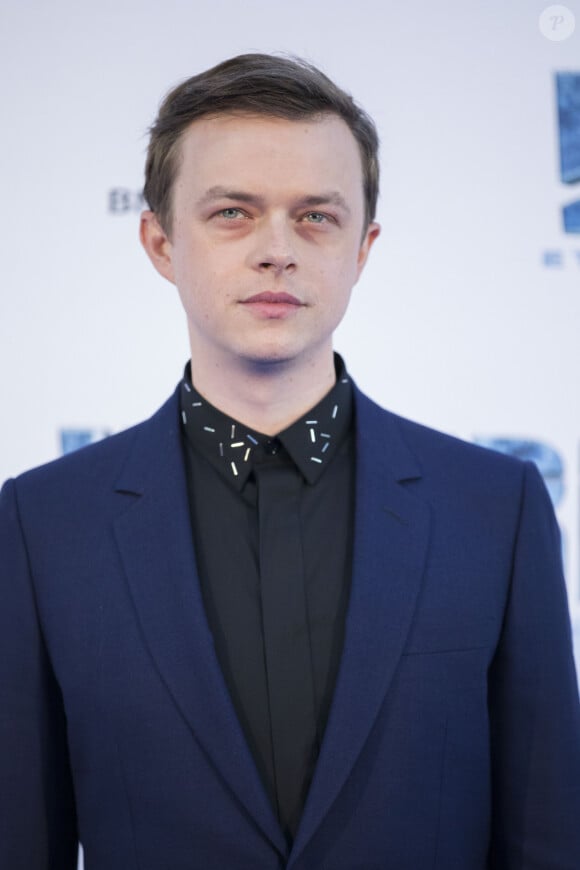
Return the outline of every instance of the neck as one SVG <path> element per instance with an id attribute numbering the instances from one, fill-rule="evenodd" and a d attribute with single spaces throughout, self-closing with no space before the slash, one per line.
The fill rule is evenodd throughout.
<path id="1" fill-rule="evenodd" d="M 261 433 L 272 436 L 287 428 L 321 400 L 332 388 L 336 380 L 333 355 L 331 347 L 324 356 L 299 363 L 295 360 L 271 363 L 256 363 L 248 360 L 241 366 L 239 360 L 231 367 L 226 364 L 208 366 L 192 352 L 192 381 L 199 393 L 221 411 L 236 420 Z"/>

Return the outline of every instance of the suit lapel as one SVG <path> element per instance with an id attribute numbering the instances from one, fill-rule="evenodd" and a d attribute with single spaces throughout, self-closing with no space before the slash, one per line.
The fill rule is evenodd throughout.
<path id="1" fill-rule="evenodd" d="M 115 532 L 129 586 L 146 643 L 171 696 L 215 766 L 276 849 L 284 856 L 287 852 L 284 839 L 246 743 L 221 672 L 206 619 L 195 564 L 178 421 L 177 393 L 147 424 L 137 428 L 134 447 L 115 488 L 130 504 L 115 520 Z M 341 664 L 322 748 L 288 867 L 292 867 L 339 794 L 367 738 L 394 675 L 411 624 L 423 572 L 429 525 L 429 507 L 406 490 L 403 481 L 421 477 L 416 461 L 402 441 L 393 418 L 356 391 L 356 498 L 352 584 Z"/>
<path id="2" fill-rule="evenodd" d="M 195 563 L 187 491 L 178 424 L 177 393 L 149 422 L 136 429 L 136 443 L 115 488 L 133 503 L 116 519 L 115 532 L 129 586 L 145 639 L 158 670 L 177 706 L 216 767 L 267 837 L 283 855 L 286 851 L 285 842 L 245 740 L 222 675 L 205 615 Z"/>
<path id="3" fill-rule="evenodd" d="M 352 586 L 347 617 L 343 653 L 324 739 L 305 809 L 290 858 L 289 869 L 314 833 L 344 784 L 369 734 L 397 667 L 412 620 L 423 573 L 428 538 L 429 510 L 427 505 L 409 493 L 401 481 L 421 477 L 418 465 L 401 438 L 394 418 L 356 391 L 356 495 Z"/>

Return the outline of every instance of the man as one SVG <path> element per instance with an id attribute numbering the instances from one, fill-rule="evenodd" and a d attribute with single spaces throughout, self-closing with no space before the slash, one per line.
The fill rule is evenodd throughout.
<path id="1" fill-rule="evenodd" d="M 87 870 L 205 870 L 209 868 L 321 870 L 485 870 L 576 870 L 580 865 L 580 718 L 556 522 L 536 468 L 460 442 L 382 411 L 355 387 L 331 341 L 380 229 L 374 221 L 378 181 L 376 132 L 371 121 L 346 94 L 308 63 L 258 54 L 236 57 L 182 84 L 167 96 L 151 133 L 140 238 L 155 268 L 178 289 L 187 317 L 192 360 L 174 396 L 146 423 L 6 483 L 1 499 L 1 813 L 0 865 L 11 870 L 72 869 L 80 837 Z"/>

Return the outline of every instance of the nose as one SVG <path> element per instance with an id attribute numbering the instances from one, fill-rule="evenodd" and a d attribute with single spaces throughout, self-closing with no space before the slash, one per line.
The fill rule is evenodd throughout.
<path id="1" fill-rule="evenodd" d="M 287 224 L 287 219 L 280 215 L 263 220 L 262 225 L 258 227 L 254 235 L 255 243 L 252 253 L 252 267 L 261 272 L 269 272 L 276 275 L 294 271 L 296 267 L 296 255 L 294 249 L 291 227 Z"/>

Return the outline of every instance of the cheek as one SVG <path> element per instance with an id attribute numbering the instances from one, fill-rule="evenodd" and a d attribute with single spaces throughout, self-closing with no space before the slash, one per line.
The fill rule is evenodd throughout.
<path id="1" fill-rule="evenodd" d="M 348 257 L 338 258 L 332 263 L 332 267 L 328 268 L 323 271 L 325 285 L 327 289 L 326 292 L 336 295 L 337 299 L 342 299 L 349 296 L 353 285 L 356 281 L 358 273 L 358 264 L 354 258 L 349 256 Z"/>

